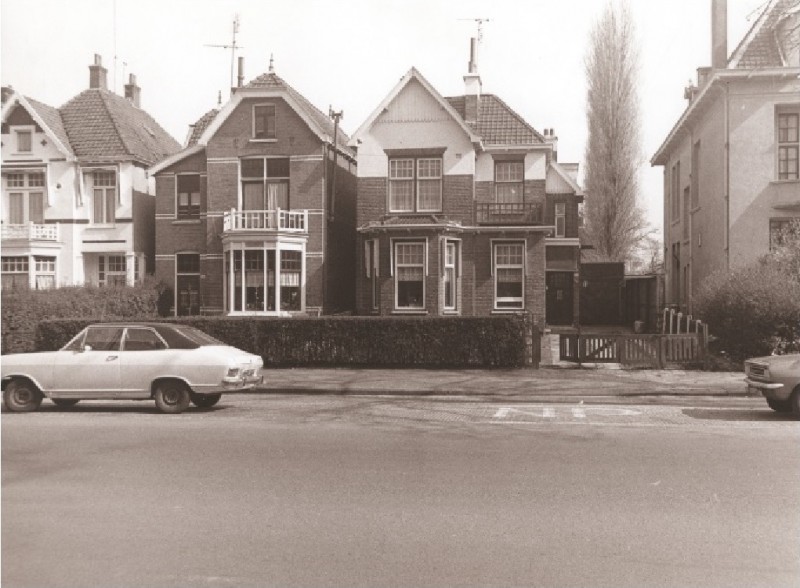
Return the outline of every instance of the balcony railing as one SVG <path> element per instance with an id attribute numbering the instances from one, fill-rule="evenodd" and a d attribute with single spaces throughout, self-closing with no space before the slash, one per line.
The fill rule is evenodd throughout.
<path id="1" fill-rule="evenodd" d="M 476 203 L 476 220 L 477 224 L 491 225 L 539 225 L 543 223 L 542 203 Z"/>
<path id="2" fill-rule="evenodd" d="M 12 239 L 38 241 L 59 241 L 59 224 L 41 224 L 29 223 L 27 224 L 3 224 L 0 233 L 2 240 L 10 240 Z"/>
<path id="3" fill-rule="evenodd" d="M 283 231 L 304 233 L 308 232 L 308 210 L 250 210 L 244 211 L 232 209 L 224 214 L 224 221 L 223 228 L 225 232 L 236 231 Z"/>

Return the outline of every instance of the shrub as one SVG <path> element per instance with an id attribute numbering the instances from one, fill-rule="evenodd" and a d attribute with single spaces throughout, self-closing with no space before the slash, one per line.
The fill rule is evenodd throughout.
<path id="1" fill-rule="evenodd" d="M 90 317 L 90 321 L 100 321 L 118 318 L 141 317 L 158 317 L 157 300 L 163 287 L 152 280 L 146 280 L 143 284 L 132 287 L 108 287 L 102 288 L 90 286 L 76 287 L 65 287 L 52 290 L 28 290 L 6 291 L 2 292 L 2 354 L 35 351 L 35 331 L 38 321 L 57 318 L 83 318 Z"/>
<path id="2" fill-rule="evenodd" d="M 516 367 L 525 365 L 528 322 L 521 316 L 498 317 L 427 317 L 423 318 L 397 317 L 326 317 L 310 318 L 196 317 L 169 320 L 172 322 L 194 326 L 228 344 L 261 356 L 266 366 L 277 367 L 310 366 L 427 367 Z M 35 337 L 39 351 L 58 349 L 91 320 L 84 319 L 42 321 Z"/>
<path id="3" fill-rule="evenodd" d="M 783 265 L 766 260 L 759 263 L 729 272 L 720 272 L 706 279 L 695 298 L 695 313 L 708 323 L 711 334 L 716 338 L 713 351 L 724 351 L 731 359 L 738 361 L 755 356 L 800 351 L 800 276 L 787 274 Z"/>

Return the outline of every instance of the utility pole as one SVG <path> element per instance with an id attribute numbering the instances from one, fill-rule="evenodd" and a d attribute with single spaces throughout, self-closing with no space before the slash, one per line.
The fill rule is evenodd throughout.
<path id="1" fill-rule="evenodd" d="M 203 46 L 208 47 L 230 49 L 231 51 L 230 87 L 232 93 L 234 86 L 234 67 L 237 49 L 245 49 L 237 44 L 237 34 L 239 31 L 239 25 L 240 23 L 238 14 L 236 14 L 232 24 L 232 39 L 231 44 L 207 44 Z"/>
<path id="2" fill-rule="evenodd" d="M 330 191 L 329 202 L 328 218 L 331 222 L 334 218 L 335 198 L 336 186 L 336 179 L 338 163 L 338 153 L 337 149 L 338 141 L 338 133 L 339 123 L 343 115 L 343 111 L 334 111 L 330 105 L 329 108 L 329 117 L 334 120 L 333 147 L 333 166 Z"/>

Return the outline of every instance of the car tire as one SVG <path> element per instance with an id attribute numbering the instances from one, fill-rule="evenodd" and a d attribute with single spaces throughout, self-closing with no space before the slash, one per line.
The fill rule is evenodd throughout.
<path id="1" fill-rule="evenodd" d="M 792 412 L 791 402 L 788 399 L 786 400 L 766 398 L 765 400 L 770 408 L 775 411 L 781 413 L 787 413 Z"/>
<path id="2" fill-rule="evenodd" d="M 222 394 L 218 393 L 203 394 L 191 392 L 190 395 L 191 402 L 196 406 L 200 408 L 209 408 L 217 404 L 221 398 Z"/>
<path id="3" fill-rule="evenodd" d="M 3 401 L 5 408 L 12 412 L 31 412 L 37 410 L 42 402 L 43 396 L 37 387 L 29 381 L 24 379 L 16 378 L 7 384 L 6 388 L 3 392 Z"/>
<path id="4" fill-rule="evenodd" d="M 794 390 L 791 395 L 788 402 L 791 410 L 797 418 L 800 418 L 800 384 Z"/>
<path id="5" fill-rule="evenodd" d="M 182 412 L 190 405 L 190 396 L 189 391 L 185 385 L 181 382 L 172 380 L 158 383 L 154 394 L 154 398 L 156 406 L 161 412 L 171 414 L 177 414 Z"/>
<path id="6" fill-rule="evenodd" d="M 58 407 L 63 408 L 67 408 L 71 407 L 75 405 L 79 402 L 79 399 L 60 398 L 60 399 L 51 398 L 51 401 Z"/>

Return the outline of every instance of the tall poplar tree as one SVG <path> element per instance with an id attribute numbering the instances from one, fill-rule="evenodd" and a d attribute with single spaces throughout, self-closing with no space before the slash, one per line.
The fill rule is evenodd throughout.
<path id="1" fill-rule="evenodd" d="M 586 58 L 586 71 L 588 87 L 587 106 L 588 139 L 585 160 L 586 230 L 597 259 L 607 261 L 626 261 L 647 233 L 644 217 L 638 204 L 639 170 L 644 161 L 640 130 L 640 115 L 638 99 L 638 54 L 632 17 L 628 5 L 609 3 L 591 31 L 589 53 Z"/>

